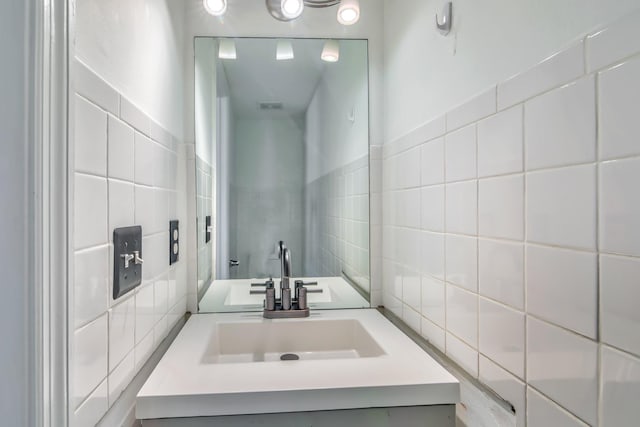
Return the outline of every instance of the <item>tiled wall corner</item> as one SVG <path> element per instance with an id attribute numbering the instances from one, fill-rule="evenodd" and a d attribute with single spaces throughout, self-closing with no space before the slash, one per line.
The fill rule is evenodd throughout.
<path id="1" fill-rule="evenodd" d="M 471 374 L 515 406 L 518 426 L 623 426 L 635 421 L 634 402 L 640 395 L 640 319 L 636 305 L 640 297 L 637 278 L 640 273 L 640 166 L 640 18 L 640 11 L 587 36 L 529 70 L 500 83 L 440 117 L 384 145 L 382 167 L 382 292 L 384 305 Z"/>
<path id="2" fill-rule="evenodd" d="M 181 219 L 181 231 L 186 231 L 186 218 L 177 216 L 177 193 L 187 190 L 178 186 L 176 145 L 171 135 L 80 62 L 74 61 L 75 89 L 73 201 L 74 244 L 75 252 L 73 257 L 74 275 L 70 285 L 74 303 L 70 313 L 73 345 L 70 356 L 71 400 L 70 415 L 74 426 L 93 425 L 106 413 L 155 349 L 186 311 L 186 257 L 183 253 L 179 262 L 169 266 L 168 241 L 169 220 Z M 112 298 L 113 255 L 112 238 L 114 228 L 141 224 L 143 231 L 143 282 L 140 287 L 116 300 Z"/>

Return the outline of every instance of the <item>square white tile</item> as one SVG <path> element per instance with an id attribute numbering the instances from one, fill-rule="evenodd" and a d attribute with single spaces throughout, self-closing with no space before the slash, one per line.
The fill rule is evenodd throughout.
<path id="1" fill-rule="evenodd" d="M 109 241 L 107 230 L 107 216 L 108 212 L 107 201 L 107 179 L 76 173 L 74 181 L 74 246 L 76 250 L 93 246 L 104 245 Z"/>
<path id="2" fill-rule="evenodd" d="M 640 274 L 640 259 L 602 255 L 600 255 L 600 315 L 601 341 L 640 356 L 640 312 L 636 304 L 640 299 L 640 287 L 638 281 Z"/>
<path id="3" fill-rule="evenodd" d="M 95 426 L 108 410 L 108 381 L 105 379 L 77 409 L 73 413 L 70 422 L 71 427 L 78 427 Z"/>
<path id="4" fill-rule="evenodd" d="M 140 133 L 136 132 L 134 139 L 134 148 L 135 152 L 134 157 L 134 174 L 136 184 L 140 184 L 150 186 L 154 186 L 154 180 L 155 168 L 162 166 L 157 163 L 157 156 L 156 154 L 160 148 L 147 137 Z"/>
<path id="5" fill-rule="evenodd" d="M 595 78 L 590 76 L 569 85 L 532 99 L 525 104 L 525 157 L 527 170 L 591 162 L 596 159 L 596 131 Z"/>
<path id="6" fill-rule="evenodd" d="M 398 191 L 395 195 L 395 221 L 393 225 L 415 228 L 419 229 L 421 225 L 421 190 L 417 188 L 415 189 Z"/>
<path id="7" fill-rule="evenodd" d="M 403 302 L 419 313 L 420 311 L 422 299 L 421 292 L 421 277 L 419 273 L 404 268 L 403 275 Z"/>
<path id="8" fill-rule="evenodd" d="M 479 180 L 478 196 L 479 200 L 478 215 L 479 227 L 478 234 L 482 236 L 519 240 L 524 240 L 524 178 L 522 174 L 503 177 Z"/>
<path id="9" fill-rule="evenodd" d="M 108 173 L 110 178 L 115 178 L 132 182 L 134 181 L 134 130 L 125 123 L 110 115 L 108 119 Z"/>
<path id="10" fill-rule="evenodd" d="M 436 185 L 422 188 L 420 197 L 421 201 L 421 226 L 423 230 L 426 230 L 440 232 L 444 231 L 445 203 L 445 185 Z"/>
<path id="11" fill-rule="evenodd" d="M 129 384 L 133 378 L 135 369 L 135 363 L 134 352 L 133 349 L 116 368 L 110 373 L 108 382 L 109 390 L 109 405 L 112 406 Z"/>
<path id="12" fill-rule="evenodd" d="M 599 240 L 600 250 L 604 252 L 636 256 L 640 256 L 640 193 L 637 188 L 640 181 L 640 158 L 620 160 L 605 162 L 600 165 L 599 186 Z"/>
<path id="13" fill-rule="evenodd" d="M 402 317 L 403 321 L 413 330 L 420 334 L 421 332 L 421 317 L 419 313 L 413 308 L 406 304 L 403 304 Z"/>
<path id="14" fill-rule="evenodd" d="M 478 123 L 478 176 L 482 177 L 521 172 L 523 171 L 523 108 L 521 104 L 486 119 Z"/>
<path id="15" fill-rule="evenodd" d="M 448 232 L 472 235 L 477 235 L 477 180 L 463 182 L 446 185 L 446 194 L 445 227 Z"/>
<path id="16" fill-rule="evenodd" d="M 552 426 L 575 427 L 587 427 L 587 425 L 558 405 L 543 395 L 528 386 L 527 391 L 527 427 L 548 427 Z"/>
<path id="17" fill-rule="evenodd" d="M 108 232 L 110 236 L 116 228 L 132 226 L 135 225 L 135 207 L 134 184 L 127 182 L 110 179 L 108 180 L 109 196 L 109 225 Z"/>
<path id="18" fill-rule="evenodd" d="M 453 335 L 447 332 L 446 335 L 446 355 L 461 366 L 470 375 L 476 379 L 478 376 L 478 352 L 474 349 Z"/>
<path id="19" fill-rule="evenodd" d="M 445 330 L 423 317 L 421 327 L 421 333 L 422 337 L 426 339 L 439 350 L 444 353 L 445 351 Z"/>
<path id="20" fill-rule="evenodd" d="M 524 426 L 524 421 L 526 417 L 525 404 L 525 384 L 520 380 L 481 354 L 479 360 L 479 380 L 495 391 L 501 397 L 509 402 L 516 409 L 516 426 Z"/>
<path id="21" fill-rule="evenodd" d="M 139 344 L 142 340 L 152 329 L 155 322 L 154 295 L 154 286 L 153 282 L 148 282 L 143 284 L 143 286 L 139 288 L 135 296 L 135 302 L 136 308 L 135 313 L 136 317 L 135 326 L 135 343 Z"/>
<path id="22" fill-rule="evenodd" d="M 524 380 L 525 334 L 525 317 L 523 312 L 518 311 L 480 297 L 479 304 L 479 351 L 488 357 L 505 369 Z"/>
<path id="23" fill-rule="evenodd" d="M 444 138 L 439 138 L 426 143 L 421 146 L 421 185 L 430 185 L 443 183 L 445 179 L 444 146 Z"/>
<path id="24" fill-rule="evenodd" d="M 582 40 L 551 56 L 529 70 L 517 75 L 498 85 L 498 111 L 509 107 L 545 91 L 569 82 L 583 75 L 585 71 L 584 60 L 584 43 Z"/>
<path id="25" fill-rule="evenodd" d="M 134 351 L 135 365 L 135 372 L 137 373 L 144 365 L 155 349 L 154 342 L 153 328 L 151 331 L 147 333 L 147 335 L 141 338 L 139 343 L 137 343 Z"/>
<path id="26" fill-rule="evenodd" d="M 420 164 L 421 160 L 420 151 L 420 147 L 416 147 L 402 153 L 397 156 L 397 168 L 395 172 L 395 181 L 397 184 L 397 188 L 409 188 L 421 186 L 421 171 Z"/>
<path id="27" fill-rule="evenodd" d="M 638 414 L 638 398 L 640 394 L 640 359 L 603 346 L 602 353 L 602 426 L 637 426 Z"/>
<path id="28" fill-rule="evenodd" d="M 70 362 L 72 364 L 71 371 L 73 378 L 73 384 L 71 402 L 72 408 L 77 408 L 100 384 L 107 376 L 107 346 L 108 336 L 107 315 L 106 313 L 89 324 L 75 331 L 73 343 L 74 348 Z"/>
<path id="29" fill-rule="evenodd" d="M 599 125 L 600 147 L 600 158 L 605 160 L 640 154 L 640 121 L 635 113 L 640 109 L 640 82 L 638 78 L 640 74 L 640 59 L 636 59 L 624 63 L 612 69 L 599 73 Z"/>
<path id="30" fill-rule="evenodd" d="M 596 249 L 596 167 L 591 165 L 584 165 L 527 174 L 526 182 L 527 240 L 533 242 L 592 250 Z"/>
<path id="31" fill-rule="evenodd" d="M 73 316 L 75 327 L 77 328 L 88 323 L 107 311 L 108 307 L 110 290 L 110 273 L 109 246 L 103 246 L 82 251 L 76 252 L 74 256 L 74 309 Z"/>
<path id="32" fill-rule="evenodd" d="M 520 309 L 524 309 L 524 244 L 516 243 L 479 239 L 479 253 L 478 272 L 479 280 L 479 293 L 513 307 Z"/>
<path id="33" fill-rule="evenodd" d="M 107 173 L 107 113 L 80 96 L 75 95 L 75 138 L 74 142 L 75 164 L 75 170 L 79 172 L 83 172 L 105 177 Z"/>
<path id="34" fill-rule="evenodd" d="M 109 372 L 112 372 L 128 353 L 133 350 L 135 342 L 135 323 L 136 319 L 135 306 L 135 296 L 132 294 L 126 296 L 124 301 L 117 301 L 118 303 L 109 310 Z"/>
<path id="35" fill-rule="evenodd" d="M 446 235 L 446 256 L 445 261 L 446 277 L 446 281 L 452 283 L 456 284 L 472 291 L 477 292 L 478 286 L 478 266 L 477 243 L 477 238 L 451 235 Z"/>
<path id="36" fill-rule="evenodd" d="M 591 253 L 531 245 L 527 245 L 526 256 L 527 308 L 529 312 L 556 324 L 595 339 L 597 332 L 597 302 L 598 298 L 597 257 L 596 253 Z"/>
<path id="37" fill-rule="evenodd" d="M 597 406 L 598 384 L 597 372 L 598 346 L 595 342 L 528 316 L 527 321 L 527 375 L 528 383 L 545 394 L 589 424 L 594 425 L 597 421 Z"/>
<path id="38" fill-rule="evenodd" d="M 451 332 L 474 348 L 478 348 L 478 294 L 472 293 L 447 283 L 446 292 L 446 319 L 447 331 Z"/>
<path id="39" fill-rule="evenodd" d="M 165 316 L 168 311 L 168 281 L 167 276 L 163 276 L 154 281 L 154 310 L 156 322 L 158 322 Z"/>
<path id="40" fill-rule="evenodd" d="M 443 234 L 428 232 L 422 232 L 421 239 L 420 257 L 422 269 L 420 270 L 424 273 L 444 281 L 445 275 L 445 235 Z"/>
<path id="41" fill-rule="evenodd" d="M 476 178 L 477 174 L 476 167 L 477 152 L 476 141 L 476 125 L 471 125 L 448 134 L 445 136 L 445 173 L 447 182 L 454 182 Z"/>
<path id="42" fill-rule="evenodd" d="M 418 230 L 400 228 L 398 232 L 399 241 L 398 239 L 397 257 L 398 256 L 397 260 L 413 271 L 420 271 L 422 266 L 421 259 L 421 246 L 422 232 Z"/>
<path id="43" fill-rule="evenodd" d="M 421 311 L 422 315 L 438 326 L 444 328 L 445 326 L 445 283 L 430 276 L 423 276 L 421 280 Z"/>

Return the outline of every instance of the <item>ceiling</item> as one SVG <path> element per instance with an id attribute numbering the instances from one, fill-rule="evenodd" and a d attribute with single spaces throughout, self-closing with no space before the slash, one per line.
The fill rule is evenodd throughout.
<path id="1" fill-rule="evenodd" d="M 330 65 L 319 59 L 325 40 L 311 39 L 290 39 L 295 55 L 295 59 L 279 61 L 275 59 L 278 39 L 263 39 L 241 38 L 235 40 L 237 56 L 236 60 L 221 59 L 228 82 L 234 112 L 238 118 L 257 118 L 279 116 L 298 116 L 305 113 L 315 91 L 316 87 L 325 67 Z M 283 103 L 283 111 L 263 111 L 258 108 L 258 103 Z"/>

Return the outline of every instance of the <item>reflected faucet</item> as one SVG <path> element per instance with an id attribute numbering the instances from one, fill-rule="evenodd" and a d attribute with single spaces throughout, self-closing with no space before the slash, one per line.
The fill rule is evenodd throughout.
<path id="1" fill-rule="evenodd" d="M 281 279 L 280 286 L 281 290 L 290 288 L 289 280 L 291 276 L 291 254 L 284 241 L 279 241 L 278 248 L 278 256 L 281 262 Z"/>

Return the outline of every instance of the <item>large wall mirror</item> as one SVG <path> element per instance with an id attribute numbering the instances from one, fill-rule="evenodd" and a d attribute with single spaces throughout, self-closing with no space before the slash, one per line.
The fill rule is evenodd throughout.
<path id="1" fill-rule="evenodd" d="M 196 179 L 199 312 L 262 311 L 266 281 L 272 279 L 277 290 L 283 271 L 283 247 L 290 253 L 290 278 L 307 283 L 309 308 L 356 308 L 369 306 L 369 117 L 368 48 L 366 40 L 283 39 L 256 38 L 195 38 Z"/>

